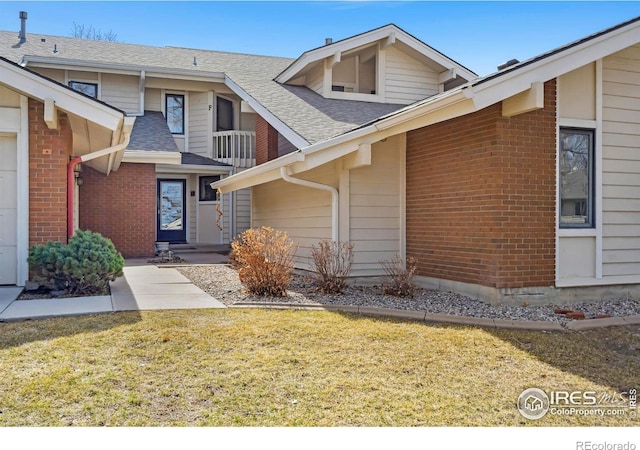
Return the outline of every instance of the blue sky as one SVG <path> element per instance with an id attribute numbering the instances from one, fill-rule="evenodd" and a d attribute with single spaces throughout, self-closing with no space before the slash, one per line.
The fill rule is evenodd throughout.
<path id="1" fill-rule="evenodd" d="M 360 1 L 338 2 L 313 1 L 309 2 L 284 1 L 188 2 L 151 1 L 71 2 L 1 2 L 0 7 L 0 30 L 19 30 L 18 11 L 28 10 L 27 32 L 69 36 L 74 23 L 116 33 L 119 41 L 130 43 L 162 46 L 166 45 L 292 57 L 297 57 L 304 51 L 323 45 L 326 36 L 337 40 L 390 23 L 394 23 L 441 52 L 481 75 L 494 72 L 497 65 L 512 58 L 523 60 L 640 15 L 640 2 L 506 2 L 498 2 Z"/>

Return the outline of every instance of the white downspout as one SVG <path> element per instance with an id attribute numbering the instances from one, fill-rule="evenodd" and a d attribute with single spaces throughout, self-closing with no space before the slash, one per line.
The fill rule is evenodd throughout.
<path id="1" fill-rule="evenodd" d="M 280 172 L 282 179 L 287 182 L 315 189 L 325 190 L 331 192 L 332 196 L 332 241 L 339 242 L 339 194 L 337 189 L 332 186 L 306 180 L 291 177 L 288 175 L 286 167 L 281 167 Z"/>

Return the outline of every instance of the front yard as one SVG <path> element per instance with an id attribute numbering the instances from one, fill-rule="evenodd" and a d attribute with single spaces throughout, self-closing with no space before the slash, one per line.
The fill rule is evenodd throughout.
<path id="1" fill-rule="evenodd" d="M 615 327 L 582 332 L 546 333 L 430 325 L 326 312 L 228 309 L 208 311 L 174 311 L 114 314 L 0 324 L 0 426 L 503 426 L 637 426 L 639 422 L 628 415 L 611 417 L 547 415 L 539 420 L 524 419 L 516 409 L 517 398 L 525 388 L 538 387 L 547 390 L 586 390 L 615 393 L 638 387 L 640 368 L 640 327 Z"/>

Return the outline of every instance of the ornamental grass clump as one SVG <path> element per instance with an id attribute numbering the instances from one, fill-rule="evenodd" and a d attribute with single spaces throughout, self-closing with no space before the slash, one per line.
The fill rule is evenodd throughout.
<path id="1" fill-rule="evenodd" d="M 347 284 L 347 278 L 350 273 L 353 260 L 353 245 L 346 242 L 328 241 L 320 241 L 317 247 L 312 245 L 311 252 L 311 264 L 314 271 L 319 291 L 326 294 L 343 294 Z"/>
<path id="2" fill-rule="evenodd" d="M 59 242 L 49 242 L 43 245 L 35 245 L 30 248 L 28 261 L 34 274 L 33 280 L 51 289 L 62 291 L 76 296 L 108 294 L 108 283 L 123 275 L 124 258 L 116 249 L 112 241 L 95 232 L 78 230 L 66 245 Z"/>
<path id="3" fill-rule="evenodd" d="M 238 272 L 240 281 L 247 289 L 251 293 L 256 295 L 282 297 L 287 295 L 286 291 L 291 281 L 295 248 L 293 243 L 286 233 L 266 227 L 248 229 L 238 236 L 231 244 L 232 249 L 229 258 L 230 263 Z"/>
<path id="4" fill-rule="evenodd" d="M 392 295 L 398 297 L 406 297 L 413 298 L 415 286 L 412 280 L 414 274 L 417 267 L 417 261 L 412 257 L 407 258 L 406 262 L 398 256 L 389 260 L 385 260 L 380 262 L 386 275 L 383 285 L 384 294 Z"/>

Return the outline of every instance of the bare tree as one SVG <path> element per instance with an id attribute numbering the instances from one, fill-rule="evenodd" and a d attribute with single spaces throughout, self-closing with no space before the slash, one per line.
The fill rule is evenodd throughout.
<path id="1" fill-rule="evenodd" d="M 111 30 L 104 32 L 102 30 L 94 28 L 92 25 L 87 26 L 83 24 L 78 24 L 74 22 L 71 32 L 71 36 L 75 38 L 85 39 L 92 40 L 97 40 L 111 42 L 118 42 L 117 38 L 117 34 Z"/>

